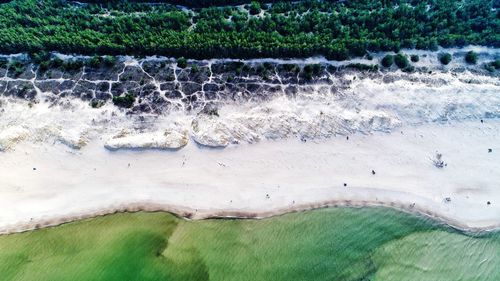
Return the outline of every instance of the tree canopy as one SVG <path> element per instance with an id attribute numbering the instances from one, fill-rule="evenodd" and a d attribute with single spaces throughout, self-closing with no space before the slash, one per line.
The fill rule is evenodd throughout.
<path id="1" fill-rule="evenodd" d="M 0 5 L 0 53 L 55 51 L 66 53 L 113 55 L 121 54 L 134 55 L 161 55 L 192 58 L 232 57 L 237 58 L 272 57 L 304 57 L 322 55 L 330 59 L 342 60 L 354 56 L 363 56 L 368 51 L 397 51 L 401 48 L 435 49 L 439 46 L 447 47 L 474 44 L 500 47 L 500 14 L 493 0 L 450 1 L 446 0 L 391 0 L 327 1 L 252 1 L 185 0 L 159 1 L 171 3 L 150 4 L 126 1 L 96 1 L 92 3 L 69 2 L 57 0 L 15 0 Z M 196 8 L 187 9 L 170 4 L 188 4 Z M 219 5 L 246 3 L 242 6 L 221 6 Z"/>

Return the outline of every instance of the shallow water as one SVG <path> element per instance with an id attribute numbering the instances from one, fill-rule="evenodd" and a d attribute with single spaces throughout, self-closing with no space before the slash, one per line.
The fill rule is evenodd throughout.
<path id="1" fill-rule="evenodd" d="M 465 234 L 427 220 L 387 208 L 332 208 L 291 214 L 262 220 L 220 220 L 186 221 L 165 213 L 150 213 L 118 214 L 71 223 L 57 227 L 10 235 L 0 236 L 0 269 L 4 280 L 282 280 L 500 280 L 500 233 Z"/>

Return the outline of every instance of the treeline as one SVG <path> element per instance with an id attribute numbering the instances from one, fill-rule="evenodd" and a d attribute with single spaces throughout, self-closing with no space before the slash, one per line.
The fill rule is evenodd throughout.
<path id="1" fill-rule="evenodd" d="M 493 8 L 493 0 L 450 1 L 446 0 L 386 0 L 277 2 L 269 6 L 254 2 L 247 5 L 245 9 L 232 6 L 184 10 L 168 4 L 153 5 L 122 1 L 103 4 L 78 4 L 57 0 L 14 0 L 0 6 L 0 53 L 55 51 L 66 53 L 113 55 L 123 54 L 134 55 L 160 55 L 201 59 L 223 57 L 244 58 L 267 57 L 305 57 L 323 55 L 330 59 L 342 60 L 354 56 L 362 56 L 371 51 L 398 51 L 402 48 L 435 49 L 439 46 L 447 47 L 473 44 L 500 47 L 500 11 Z M 199 5 L 218 1 L 196 1 Z"/>
<path id="2" fill-rule="evenodd" d="M 163 3 L 175 5 L 178 5 L 195 8 L 201 8 L 217 6 L 219 7 L 221 6 L 236 5 L 249 4 L 253 1 L 249 0 L 132 0 L 129 2 L 144 3 Z M 116 3 L 123 2 L 123 0 L 83 0 L 77 2 L 88 3 L 94 3 L 107 5 L 109 3 Z M 276 0 L 254 0 L 254 2 L 265 3 L 272 3 L 279 2 Z M 293 1 L 289 0 L 287 1 Z"/>

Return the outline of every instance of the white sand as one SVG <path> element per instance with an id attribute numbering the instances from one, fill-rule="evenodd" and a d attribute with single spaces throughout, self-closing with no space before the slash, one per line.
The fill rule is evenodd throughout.
<path id="1" fill-rule="evenodd" d="M 181 151 L 125 151 L 111 152 L 105 149 L 102 142 L 95 141 L 77 152 L 59 144 L 51 146 L 28 143 L 20 145 L 15 150 L 2 154 L 0 165 L 0 228 L 2 232 L 21 230 L 34 227 L 37 223 L 52 224 L 77 217 L 125 209 L 128 203 L 131 209 L 162 209 L 179 213 L 192 212 L 195 219 L 216 215 L 232 215 L 265 216 L 290 210 L 339 203 L 396 205 L 415 210 L 437 216 L 460 228 L 497 228 L 500 224 L 500 126 L 500 121 L 487 120 L 484 124 L 478 121 L 441 125 L 427 125 L 395 132 L 391 134 L 351 135 L 349 141 L 344 137 L 304 143 L 297 140 L 266 141 L 256 144 L 235 146 L 224 149 L 210 149 L 197 147 L 192 141 Z M 440 169 L 435 167 L 431 160 L 437 151 L 441 152 L 448 167 Z"/>

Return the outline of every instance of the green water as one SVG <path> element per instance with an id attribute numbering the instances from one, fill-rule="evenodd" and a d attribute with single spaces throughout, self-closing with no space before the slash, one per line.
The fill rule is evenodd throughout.
<path id="1" fill-rule="evenodd" d="M 399 280 L 451 280 L 500 280 L 500 232 L 472 236 L 463 234 L 420 218 L 390 209 L 378 208 L 332 208 L 293 214 L 262 220 L 222 220 L 186 221 L 165 213 L 149 213 L 117 214 L 19 234 L 0 236 L 0 280 L 229 280 Z"/>

